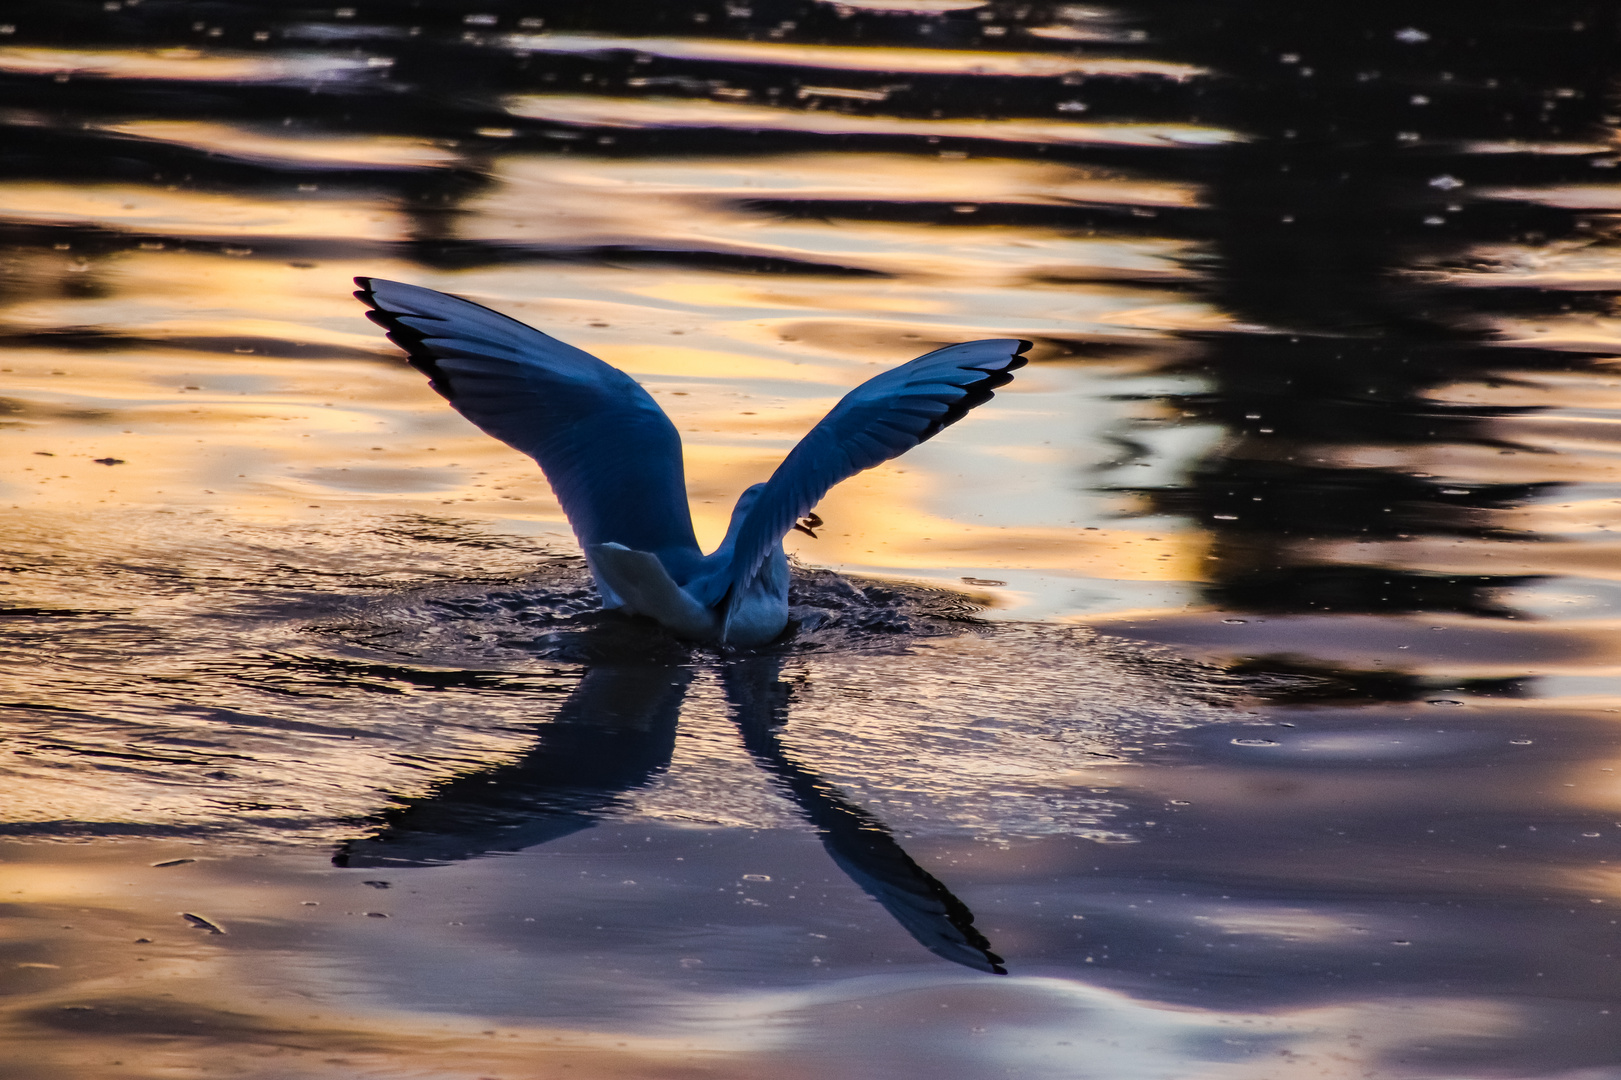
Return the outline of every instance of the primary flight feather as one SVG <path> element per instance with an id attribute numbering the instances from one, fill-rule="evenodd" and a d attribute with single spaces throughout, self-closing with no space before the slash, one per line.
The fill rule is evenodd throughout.
<path id="1" fill-rule="evenodd" d="M 1029 342 L 1000 338 L 947 346 L 878 375 L 850 391 L 791 451 L 769 480 L 742 493 L 721 546 L 704 556 L 695 539 L 685 489 L 680 438 L 673 424 L 649 394 L 624 371 L 482 305 L 417 286 L 361 276 L 356 295 L 441 396 L 478 427 L 539 463 L 582 545 L 605 607 L 652 617 L 683 637 L 758 645 L 777 637 L 787 625 L 788 567 L 781 540 L 834 484 L 912 449 L 987 400 L 1024 364 Z"/>

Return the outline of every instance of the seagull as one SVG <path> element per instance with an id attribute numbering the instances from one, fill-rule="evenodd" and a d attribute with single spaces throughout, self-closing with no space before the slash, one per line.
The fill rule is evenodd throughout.
<path id="1" fill-rule="evenodd" d="M 1027 340 L 992 339 L 947 346 L 880 374 L 851 391 L 794 447 L 768 480 L 742 492 L 721 545 L 705 556 L 696 542 L 685 490 L 681 440 L 673 423 L 643 387 L 624 372 L 574 347 L 482 305 L 420 286 L 359 276 L 355 295 L 438 393 L 479 429 L 535 460 L 547 478 L 584 552 L 605 609 L 650 617 L 683 639 L 746 647 L 764 645 L 781 635 L 788 623 L 789 569 L 782 541 L 794 527 L 809 532 L 819 523 L 811 511 L 832 485 L 909 451 L 993 396 L 1026 361 Z"/>

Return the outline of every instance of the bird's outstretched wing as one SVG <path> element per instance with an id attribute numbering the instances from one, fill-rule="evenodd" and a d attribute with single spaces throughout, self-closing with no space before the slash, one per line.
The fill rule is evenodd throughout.
<path id="1" fill-rule="evenodd" d="M 486 307 L 429 289 L 380 279 L 360 277 L 356 296 L 372 309 L 367 313 L 429 378 L 433 388 L 483 431 L 538 461 L 583 547 L 611 542 L 665 556 L 667 565 L 699 558 L 685 490 L 680 438 L 672 423 L 647 392 L 625 373 L 586 353 Z"/>
<path id="2" fill-rule="evenodd" d="M 1022 354 L 1032 343 L 1013 339 L 994 339 L 947 346 L 876 376 L 849 392 L 792 450 L 770 478 L 745 517 L 737 535 L 727 584 L 740 591 L 752 580 L 768 551 L 838 482 L 906 452 L 993 397 L 993 390 L 1012 380 L 1011 372 L 1027 363 Z"/>

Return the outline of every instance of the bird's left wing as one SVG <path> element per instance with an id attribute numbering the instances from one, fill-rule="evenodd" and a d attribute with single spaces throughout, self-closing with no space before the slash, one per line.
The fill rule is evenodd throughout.
<path id="1" fill-rule="evenodd" d="M 646 391 L 625 373 L 576 348 L 486 307 L 426 288 L 362 276 L 356 296 L 371 308 L 367 317 L 382 326 L 453 407 L 484 431 L 538 461 L 583 547 L 612 542 L 637 550 L 697 560 L 698 552 L 686 496 L 680 438 L 672 423 Z"/>
<path id="2" fill-rule="evenodd" d="M 1012 380 L 1012 372 L 1025 364 L 1030 342 L 1012 339 L 994 339 L 947 346 L 880 374 L 852 390 L 794 447 L 766 484 L 740 525 L 726 582 L 735 589 L 746 587 L 773 546 L 836 484 L 854 474 L 900 455 L 963 417 L 971 409 L 993 398 L 993 390 Z"/>

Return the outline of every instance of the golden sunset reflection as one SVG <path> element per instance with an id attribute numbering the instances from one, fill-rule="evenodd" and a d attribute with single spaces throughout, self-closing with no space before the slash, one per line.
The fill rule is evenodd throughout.
<path id="1" fill-rule="evenodd" d="M 1205 74 L 1194 66 L 1140 59 L 933 48 L 924 49 L 790 45 L 767 42 L 668 37 L 616 38 L 603 35 L 544 34 L 540 35 L 515 35 L 508 40 L 514 48 L 544 52 L 592 52 L 610 49 L 633 49 L 646 55 L 853 70 L 891 74 L 970 74 L 1045 77 L 1078 74 L 1157 77 L 1180 81 Z"/>
<path id="2" fill-rule="evenodd" d="M 110 133 L 195 147 L 208 152 L 248 158 L 337 166 L 424 167 L 450 165 L 459 158 L 453 151 L 427 140 L 402 137 L 357 138 L 301 136 L 271 127 L 261 129 L 221 123 L 162 120 L 138 120 L 108 125 L 103 129 Z"/>
<path id="3" fill-rule="evenodd" d="M 506 109 L 514 116 L 527 119 L 613 128 L 670 127 L 697 127 L 782 130 L 824 134 L 882 135 L 918 135 L 927 137 L 999 140 L 1067 145 L 1170 146 L 1206 146 L 1241 141 L 1238 134 L 1218 128 L 1184 123 L 1082 123 L 1028 119 L 988 120 L 946 119 L 904 119 L 810 110 L 790 111 L 763 105 L 693 99 L 624 98 L 612 99 L 579 95 L 516 95 L 505 101 Z"/>
<path id="4" fill-rule="evenodd" d="M 895 156 L 871 155 L 860 170 L 838 171 L 845 158 L 768 159 L 745 171 L 725 159 L 654 163 L 506 157 L 497 166 L 498 183 L 474 200 L 464 230 L 492 239 L 575 243 L 646 242 L 716 244 L 849 262 L 899 276 L 887 283 L 801 280 L 781 286 L 669 269 L 494 270 L 438 275 L 376 259 L 306 266 L 253 256 L 253 236 L 398 237 L 407 227 L 399 212 L 342 200 L 270 200 L 137 188 L 12 187 L 6 211 L 15 220 L 94 222 L 118 229 L 237 237 L 241 253 L 146 250 L 90 260 L 94 296 L 24 295 L 4 313 L 12 328 L 90 325 L 142 338 L 139 350 L 62 358 L 45 350 L 10 353 L 17 423 L 37 442 L 4 494 L 15 506 L 197 506 L 254 519 L 293 519 L 344 504 L 417 510 L 455 506 L 458 513 L 532 521 L 553 536 L 568 530 L 537 469 L 454 416 L 358 314 L 347 280 L 360 272 L 399 277 L 487 301 L 590 350 L 642 379 L 682 430 L 697 528 L 706 545 L 719 541 L 736 492 L 762 478 L 841 393 L 875 370 L 955 339 L 1056 330 L 1154 342 L 1157 330 L 1186 320 L 1142 317 L 1147 287 L 1098 284 L 1083 292 L 1030 285 L 1041 274 L 1177 276 L 1180 246 L 1162 241 L 1072 240 L 1038 230 L 818 224 L 770 227 L 715 203 L 716 191 L 781 191 L 841 198 L 903 184 L 912 169 L 943 200 L 976 191 L 1011 199 L 1091 198 L 1149 205 L 1190 205 L 1196 192 L 1059 166 L 983 160 L 969 175 Z M 1096 378 L 1117 379 L 1130 368 L 1035 367 L 1004 393 L 1002 407 L 955 428 L 945 440 L 834 491 L 822 513 L 838 525 L 795 549 L 808 561 L 945 580 L 1013 569 L 1148 582 L 1186 581 L 1197 576 L 1198 546 L 1134 529 L 1102 528 L 1095 501 L 1077 500 L 1067 474 L 1110 452 L 1057 408 L 1018 414 L 1027 385 L 1071 402 Z M 142 123 L 119 130 L 227 150 L 370 160 L 367 147 L 283 139 L 260 145 L 223 127 Z M 1004 325 L 961 326 L 959 312 L 984 307 L 980 294 L 996 294 Z M 64 282 L 81 269 L 73 251 L 50 253 Z M 892 338 L 875 357 L 867 340 Z M 320 357 L 321 348 L 344 350 L 349 358 Z M 1021 441 L 1049 426 L 1034 448 Z M 1105 429 L 1127 419 L 1099 415 Z"/>
<path id="5" fill-rule="evenodd" d="M 314 81 L 344 76 L 372 67 L 365 58 L 339 57 L 312 52 L 306 55 L 231 55 L 185 47 L 150 50 L 87 50 L 8 46 L 0 48 L 0 71 L 30 74 L 61 74 L 104 78 L 250 82 Z"/>
<path id="6" fill-rule="evenodd" d="M 717 196 L 858 199 L 915 190 L 895 157 L 871 154 L 855 174 L 831 175 L 825 162 L 813 160 L 802 174 L 795 159 L 767 159 L 743 181 L 736 166 L 704 161 L 651 163 L 554 161 L 507 157 L 496 165 L 502 184 L 471 202 L 477 213 L 467 224 L 468 235 L 491 239 L 568 244 L 696 244 L 765 255 L 788 255 L 920 279 L 936 287 L 941 279 L 956 278 L 979 290 L 1013 284 L 1039 288 L 1041 278 L 1075 276 L 1185 279 L 1189 274 L 1177 262 L 1191 252 L 1189 245 L 1151 238 L 1128 243 L 1027 227 L 989 227 L 971 222 L 982 201 L 1028 202 L 1037 190 L 1043 200 L 1116 202 L 1137 206 L 1186 206 L 1198 199 L 1195 189 L 1122 177 L 1098 178 L 1094 171 L 981 160 L 967 177 L 952 174 L 949 162 L 917 170 L 924 188 L 911 196 L 954 201 L 964 223 L 961 228 L 827 221 L 768 221 Z M 834 306 L 860 305 L 871 284 L 794 282 L 795 289 L 835 290 Z M 883 289 L 893 313 L 921 303 L 904 287 Z M 1052 289 L 1041 300 L 1072 310 L 1086 298 Z M 969 309 L 965 297 L 945 296 L 933 303 L 937 311 Z M 726 289 L 750 288 L 731 279 L 714 282 Z M 725 304 L 719 296 L 702 302 Z"/>
<path id="7" fill-rule="evenodd" d="M 92 184 L 74 187 L 40 183 L 0 182 L 0 219 L 18 222 L 97 225 L 107 228 L 180 237 L 311 237 L 392 240 L 402 237 L 402 222 L 393 210 L 368 202 L 336 202 L 306 198 L 275 201 L 240 195 L 171 190 L 164 186 L 128 184 Z"/>
<path id="8" fill-rule="evenodd" d="M 1061 205 L 1079 200 L 1167 208 L 1199 205 L 1201 188 L 1185 182 L 1131 175 L 1128 171 L 1008 158 L 941 159 L 871 152 L 803 153 L 752 157 L 745 161 L 724 157 L 650 161 L 616 158 L 504 156 L 492 164 L 504 183 L 487 197 L 492 214 L 519 208 L 524 188 L 513 185 L 543 184 L 567 191 L 583 188 L 616 195 L 685 194 L 697 202 L 712 204 L 729 197 L 900 198 L 974 203 L 1003 202 L 1030 205 Z"/>
<path id="9" fill-rule="evenodd" d="M 253 519 L 303 517 L 315 508 L 354 504 L 525 518 L 566 537 L 566 523 L 533 463 L 489 440 L 453 414 L 354 312 L 345 286 L 352 270 L 423 277 L 371 263 L 300 269 L 256 259 L 145 252 L 122 259 L 108 296 L 89 300 L 35 299 L 12 307 L 12 326 L 55 326 L 69 318 L 138 335 L 153 343 L 135 352 L 86 354 L 66 361 L 48 350 L 9 353 L 11 397 L 25 405 L 11 421 L 32 439 L 2 496 L 18 507 L 196 506 Z M 1169 536 L 1145 542 L 1139 530 L 1081 529 L 1094 513 L 1070 493 L 1063 471 L 1028 470 L 1034 464 L 1086 466 L 1087 446 L 1058 410 L 1021 411 L 1025 383 L 1070 399 L 1095 377 L 1117 378 L 1123 371 L 1068 364 L 1036 368 L 1003 394 L 1005 415 L 975 416 L 940 442 L 835 490 L 821 512 L 838 526 L 796 548 L 809 561 L 951 580 L 978 571 L 1023 569 L 1145 581 L 1189 580 L 1199 559 Z M 737 491 L 763 478 L 837 398 L 876 367 L 859 346 L 788 341 L 753 321 L 696 321 L 706 305 L 782 312 L 782 297 L 755 292 L 727 299 L 731 285 L 682 285 L 665 271 L 598 275 L 620 301 L 534 300 L 508 309 L 575 341 L 643 379 L 683 432 L 696 522 L 705 544 L 718 542 Z M 376 354 L 376 360 L 273 357 L 278 342 L 295 342 L 303 352 L 327 346 Z M 514 273 L 475 282 L 434 281 L 478 297 L 485 282 L 516 292 Z M 162 341 L 236 344 L 231 355 L 165 348 Z M 1022 447 L 1033 422 L 1059 437 L 1056 445 Z M 816 297 L 816 308 L 831 315 L 850 291 L 846 286 Z M 921 342 L 887 348 L 892 363 L 931 347 Z M 670 326 L 687 326 L 690 345 L 669 343 Z M 1001 518 L 1018 526 L 986 524 L 987 499 Z M 304 297 L 290 319 L 288 289 Z M 1005 483 L 1009 468 L 1022 477 L 1012 490 Z M 253 297 L 279 298 L 258 312 Z"/>
<path id="10" fill-rule="evenodd" d="M 201 506 L 249 519 L 305 516 L 313 506 L 363 505 L 425 510 L 453 504 L 458 513 L 532 519 L 566 536 L 560 512 L 533 463 L 485 437 L 441 405 L 413 370 L 392 361 L 324 361 L 317 365 L 247 355 L 224 361 L 161 349 L 80 357 L 66 370 L 57 355 L 40 351 L 12 354 L 11 398 L 28 404 L 10 420 L 19 462 L 0 495 L 18 508 Z M 1037 525 L 1044 518 L 1074 523 L 1089 513 L 1062 486 L 1019 485 L 1026 525 L 986 524 L 984 499 L 1006 503 L 1008 492 L 999 475 L 1030 460 L 1030 452 L 997 445 L 995 427 L 975 433 L 971 421 L 952 431 L 963 441 L 932 467 L 924 451 L 851 481 L 832 492 L 820 511 L 830 525 L 819 540 L 793 538 L 790 548 L 811 562 L 949 577 L 975 569 L 1026 568 L 1132 580 L 1188 580 L 1199 557 L 1175 539 L 1119 529 L 1083 531 L 1078 524 Z M 671 359 L 665 372 L 683 371 L 679 383 L 644 375 L 683 433 L 695 519 L 706 546 L 719 541 L 737 491 L 763 478 L 834 399 L 780 396 L 787 374 L 775 365 L 745 367 L 690 350 Z M 741 395 L 703 389 L 710 379 L 743 388 Z M 984 476 L 955 471 L 956 462 L 972 460 Z M 632 371 L 647 367 L 633 350 L 623 364 Z"/>
<path id="11" fill-rule="evenodd" d="M 1613 24 L 1555 3 L 1520 19 L 1249 5 L 1100 7 L 877 0 L 800 5 L 340 5 L 320 10 L 99 0 L 0 17 L 0 555 L 0 1072 L 7 1080 L 716 1078 L 1441 1080 L 1487 1072 L 1536 1080 L 1608 1077 L 1621 1042 L 1621 749 L 1621 328 Z M 411 283 L 500 311 L 628 373 L 675 426 L 695 537 L 716 548 L 742 491 L 764 480 L 853 388 L 941 346 L 994 338 L 1030 342 L 1009 382 L 955 374 L 840 435 L 850 453 L 905 452 L 835 483 L 783 543 L 792 563 L 781 635 L 749 646 L 611 610 L 541 469 L 457 413 L 355 298 L 356 278 Z M 592 490 L 574 512 L 666 555 L 668 495 L 625 481 L 627 429 L 589 417 L 552 464 Z M 470 412 L 497 429 L 510 402 L 454 365 L 489 348 L 433 332 L 423 311 L 379 315 Z M 573 411 L 591 371 L 556 361 L 557 411 Z M 841 462 L 818 450 L 787 483 L 815 493 Z"/>

